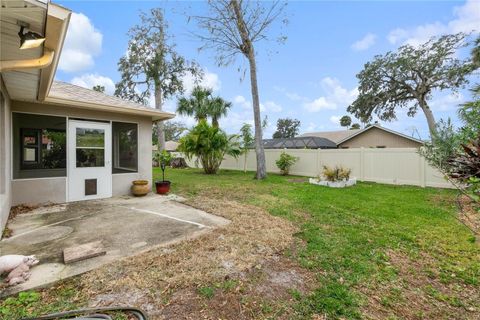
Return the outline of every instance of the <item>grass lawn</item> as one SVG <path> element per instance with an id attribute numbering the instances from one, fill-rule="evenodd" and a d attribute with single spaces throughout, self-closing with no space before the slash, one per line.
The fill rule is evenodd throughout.
<path id="1" fill-rule="evenodd" d="M 167 171 L 168 179 L 173 181 L 173 192 L 189 196 L 200 194 L 219 198 L 226 197 L 263 208 L 272 214 L 292 221 L 300 227 L 299 237 L 306 245 L 293 256 L 302 266 L 316 272 L 316 289 L 310 294 L 298 297 L 296 308 L 300 315 L 325 314 L 336 317 L 357 318 L 362 316 L 385 318 L 480 318 L 480 247 L 471 232 L 456 220 L 455 191 L 438 189 L 363 183 L 344 189 L 325 188 L 296 181 L 291 178 L 271 174 L 266 181 L 252 180 L 253 173 L 223 170 L 219 174 L 208 176 L 195 169 Z"/>
<path id="2" fill-rule="evenodd" d="M 152 306 L 151 319 L 278 319 L 480 319 L 480 247 L 470 230 L 457 221 L 456 192 L 452 190 L 362 183 L 342 190 L 307 184 L 304 178 L 271 175 L 264 181 L 252 180 L 253 173 L 222 170 L 216 175 L 206 175 L 197 169 L 167 169 L 166 178 L 172 181 L 172 192 L 184 196 L 188 204 L 230 219 L 232 223 L 223 229 L 213 231 L 199 238 L 176 245 L 166 251 L 160 249 L 88 273 L 47 289 L 40 290 L 0 303 L 0 313 L 16 317 L 69 308 L 123 301 L 137 306 Z M 154 179 L 161 179 L 161 170 L 154 168 Z"/>

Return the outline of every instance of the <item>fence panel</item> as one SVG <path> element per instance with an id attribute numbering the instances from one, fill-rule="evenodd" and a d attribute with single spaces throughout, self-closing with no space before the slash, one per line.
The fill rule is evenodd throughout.
<path id="1" fill-rule="evenodd" d="M 432 167 L 420 156 L 415 148 L 353 148 L 351 149 L 330 149 L 326 150 L 300 149 L 269 149 L 265 150 L 267 172 L 279 173 L 275 162 L 279 159 L 280 154 L 284 151 L 298 158 L 298 162 L 293 166 L 290 173 L 296 175 L 314 177 L 320 174 L 324 166 L 343 166 L 352 170 L 351 176 L 361 181 L 366 181 L 390 184 L 425 186 L 444 188 L 453 188 L 451 184 L 443 178 L 442 174 Z M 243 170 L 245 161 L 245 155 L 235 159 L 227 155 L 221 165 L 222 169 Z M 255 151 L 251 150 L 246 156 L 247 170 L 256 170 L 256 160 Z M 190 166 L 195 167 L 195 161 L 186 161 Z"/>

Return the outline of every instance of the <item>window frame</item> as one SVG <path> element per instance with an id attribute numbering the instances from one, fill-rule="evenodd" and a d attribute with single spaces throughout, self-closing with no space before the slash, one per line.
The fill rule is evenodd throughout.
<path id="1" fill-rule="evenodd" d="M 61 114 L 45 113 L 31 112 L 16 110 L 12 110 L 10 116 L 11 148 L 11 154 L 10 158 L 11 164 L 11 181 L 24 180 L 51 179 L 64 178 L 68 177 L 68 149 L 68 134 L 67 130 L 68 124 L 68 116 Z M 22 167 L 23 159 L 23 150 L 22 146 L 24 145 L 22 130 L 31 129 L 40 131 L 40 145 L 42 142 L 42 135 L 44 130 L 53 131 L 64 132 L 65 136 L 65 167 L 57 168 L 27 167 Z M 60 128 L 48 125 L 35 127 L 30 125 L 21 125 L 19 121 L 22 116 L 45 117 L 57 118 L 59 122 L 62 121 L 62 127 Z M 41 155 L 43 146 L 41 144 L 38 152 L 40 152 L 39 164 L 37 165 L 41 166 Z"/>
<path id="2" fill-rule="evenodd" d="M 134 174 L 138 173 L 139 164 L 139 127 L 140 129 L 139 123 L 135 122 L 117 121 L 111 120 L 112 140 L 112 174 Z M 115 124 L 123 124 L 135 126 L 136 132 L 136 164 L 134 170 L 127 168 L 117 167 L 116 164 L 118 160 L 118 157 L 116 157 L 116 150 L 119 150 L 118 143 L 118 139 L 116 139 L 116 132 L 114 129 Z"/>

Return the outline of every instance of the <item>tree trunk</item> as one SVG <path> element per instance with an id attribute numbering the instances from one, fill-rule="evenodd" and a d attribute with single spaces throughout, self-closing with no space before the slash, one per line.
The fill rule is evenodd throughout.
<path id="1" fill-rule="evenodd" d="M 250 72 L 251 87 L 253 104 L 254 120 L 255 128 L 255 144 L 256 158 L 257 166 L 256 179 L 266 179 L 266 169 L 265 156 L 263 144 L 263 138 L 259 98 L 257 80 L 256 67 L 255 56 L 254 58 L 253 47 L 252 51 L 249 56 Z"/>
<path id="2" fill-rule="evenodd" d="M 266 170 L 265 155 L 263 145 L 263 139 L 259 97 L 257 79 L 257 74 L 255 57 L 254 48 L 248 33 L 240 6 L 238 0 L 231 0 L 230 3 L 236 15 L 236 23 L 243 42 L 243 52 L 249 60 L 251 88 L 253 105 L 255 132 L 255 141 L 256 163 L 257 169 L 255 179 L 266 179 Z"/>
<path id="3" fill-rule="evenodd" d="M 217 118 L 216 117 L 212 117 L 212 126 L 216 128 L 219 128 L 219 122 Z"/>
<path id="4" fill-rule="evenodd" d="M 164 125 L 163 121 L 157 121 L 157 137 L 158 151 L 162 152 L 165 148 L 165 140 Z M 162 111 L 162 107 L 163 103 L 162 98 L 162 91 L 159 85 L 155 85 L 155 108 L 161 111 Z"/>
<path id="5" fill-rule="evenodd" d="M 437 133 L 437 131 L 436 122 L 432 111 L 426 102 L 427 101 L 420 100 L 419 102 L 420 106 L 424 113 L 427 120 L 427 122 L 429 129 L 431 138 L 433 138 Z"/>
<path id="6" fill-rule="evenodd" d="M 247 163 L 248 153 L 248 149 L 245 153 L 244 158 L 244 173 L 248 172 L 247 171 Z"/>

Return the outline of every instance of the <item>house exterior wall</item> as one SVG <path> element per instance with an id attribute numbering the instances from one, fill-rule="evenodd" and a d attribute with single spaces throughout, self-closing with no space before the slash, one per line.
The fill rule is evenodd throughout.
<path id="1" fill-rule="evenodd" d="M 374 127 L 361 133 L 354 137 L 348 140 L 343 143 L 339 144 L 338 148 L 361 148 L 359 147 L 372 148 L 382 147 L 389 148 L 417 148 L 421 146 L 421 144 L 415 141 L 406 138 Z"/>
<path id="2" fill-rule="evenodd" d="M 5 88 L 0 74 L 0 91 L 1 95 L 0 100 L 0 237 L 8 219 L 11 205 L 11 187 L 10 183 L 11 177 L 11 138 L 10 115 L 11 101 Z"/>
<path id="3" fill-rule="evenodd" d="M 109 112 L 90 110 L 72 107 L 33 103 L 27 102 L 13 101 L 12 106 L 12 112 L 36 113 L 45 115 L 64 116 L 71 118 L 86 120 L 94 120 L 113 121 L 138 123 L 138 172 L 134 173 L 116 173 L 112 175 L 112 192 L 114 196 L 128 194 L 130 191 L 131 181 L 138 179 L 152 180 L 152 154 L 151 145 L 152 121 L 150 117 L 135 116 Z M 24 203 L 36 204 L 50 202 L 65 202 L 67 198 L 67 185 L 65 176 L 57 178 L 19 179 L 12 180 L 12 190 L 14 190 L 12 200 L 13 205 Z M 40 192 L 31 192 L 25 193 L 24 190 L 43 190 Z"/>

